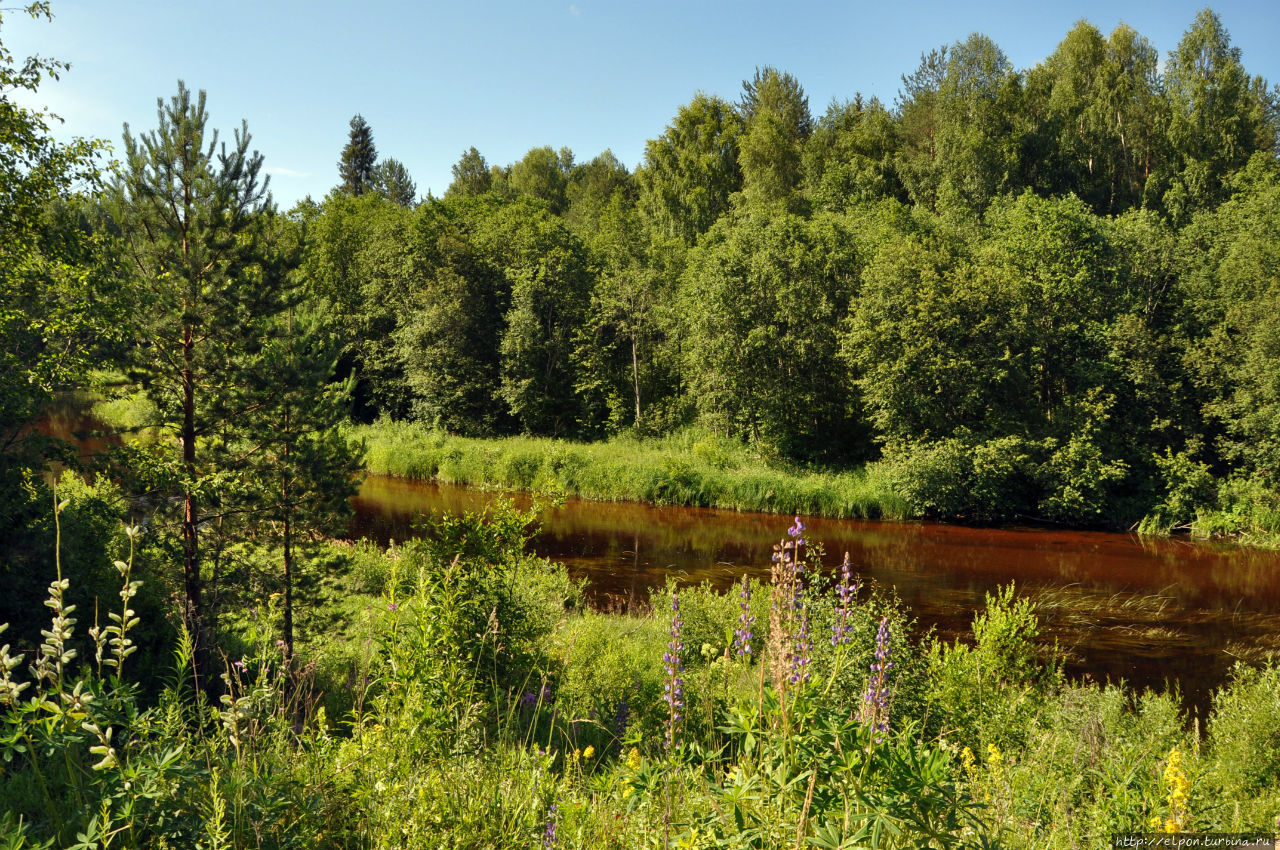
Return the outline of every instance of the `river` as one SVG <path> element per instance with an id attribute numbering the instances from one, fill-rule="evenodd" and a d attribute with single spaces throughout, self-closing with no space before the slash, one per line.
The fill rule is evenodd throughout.
<path id="1" fill-rule="evenodd" d="M 1255 661 L 1280 650 L 1280 553 L 1178 539 L 1154 539 L 1119 533 L 1018 528 L 980 528 L 932 523 L 831 520 L 805 517 L 809 537 L 825 549 L 824 565 L 832 570 L 847 551 L 861 577 L 897 594 L 915 616 L 918 635 L 933 629 L 946 640 L 966 636 L 986 594 L 1009 582 L 1038 600 L 1046 641 L 1056 641 L 1065 654 L 1067 673 L 1162 690 L 1175 682 L 1189 705 L 1205 710 L 1211 690 L 1223 682 L 1236 658 Z M 565 563 L 573 576 L 586 579 L 593 601 L 601 607 L 625 608 L 671 577 L 682 583 L 708 582 L 723 589 L 745 574 L 767 580 L 772 546 L 783 537 L 791 519 L 769 514 L 572 500 L 544 511 L 533 547 L 538 554 Z M 385 543 L 418 534 L 413 524 L 420 515 L 477 510 L 501 493 L 370 475 L 355 500 L 356 518 L 352 534 Z M 516 503 L 527 507 L 529 495 L 516 494 Z"/>
<path id="2" fill-rule="evenodd" d="M 1203 714 L 1211 691 L 1225 680 L 1235 660 L 1261 661 L 1272 651 L 1280 657 L 1280 553 L 1176 538 L 1154 539 L 1130 534 L 1026 528 L 982 528 L 931 523 L 806 519 L 809 538 L 823 546 L 825 567 L 833 569 L 847 551 L 861 576 L 898 596 L 915 617 L 917 636 L 932 630 L 947 641 L 965 637 L 987 594 L 1010 582 L 1037 600 L 1046 641 L 1056 642 L 1065 655 L 1068 674 L 1162 690 L 1172 684 Z M 771 514 L 574 500 L 541 512 L 541 531 L 532 544 L 538 554 L 565 563 L 572 575 L 585 579 L 593 602 L 601 608 L 626 609 L 669 579 L 726 588 L 744 574 L 767 580 L 772 546 L 783 537 L 791 519 Z M 497 492 L 370 475 L 353 501 L 356 514 L 350 534 L 384 543 L 418 534 L 415 524 L 422 515 L 480 510 Z M 49 411 L 38 430 L 76 444 L 83 459 L 120 442 L 85 411 L 83 403 L 73 397 Z M 528 494 L 513 495 L 518 505 L 529 505 Z"/>

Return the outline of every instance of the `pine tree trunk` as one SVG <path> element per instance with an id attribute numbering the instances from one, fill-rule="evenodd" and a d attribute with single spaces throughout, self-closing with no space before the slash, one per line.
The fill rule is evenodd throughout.
<path id="1" fill-rule="evenodd" d="M 287 469 L 288 457 L 288 445 L 284 450 L 286 472 L 282 477 L 283 537 L 284 583 L 284 598 L 283 625 L 285 649 L 285 668 L 292 673 L 292 665 L 294 654 L 293 607 L 292 584 L 293 558 L 291 531 L 291 511 L 289 506 L 288 477 Z"/>
<path id="2" fill-rule="evenodd" d="M 196 496 L 191 490 L 196 468 L 195 425 L 195 395 L 193 359 L 194 351 L 194 329 L 184 322 L 182 342 L 183 354 L 183 369 L 181 375 L 183 398 L 183 421 L 181 435 L 184 470 L 188 479 L 184 494 L 184 509 L 182 526 L 184 563 L 184 587 L 186 599 L 185 621 L 193 642 L 195 669 L 197 687 L 203 687 L 212 671 L 210 649 L 203 616 L 198 543 L 198 514 Z"/>

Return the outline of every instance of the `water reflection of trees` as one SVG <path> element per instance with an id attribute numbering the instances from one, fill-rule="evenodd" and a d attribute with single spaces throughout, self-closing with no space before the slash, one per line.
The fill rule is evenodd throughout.
<path id="1" fill-rule="evenodd" d="M 1219 593 L 1236 597 L 1258 597 L 1259 605 L 1266 599 L 1269 607 L 1280 601 L 1280 554 L 1267 550 L 1250 549 L 1219 542 L 1193 540 L 1183 537 L 1160 538 L 1132 535 L 1148 556 L 1166 565 L 1180 576 L 1192 573 L 1202 586 L 1210 586 Z"/>
<path id="2" fill-rule="evenodd" d="M 75 447 L 75 452 L 82 461 L 93 457 L 109 449 L 120 445 L 120 438 L 90 412 L 91 398 L 80 392 L 69 391 L 56 394 L 45 407 L 40 418 L 33 427 L 37 433 L 63 441 Z"/>

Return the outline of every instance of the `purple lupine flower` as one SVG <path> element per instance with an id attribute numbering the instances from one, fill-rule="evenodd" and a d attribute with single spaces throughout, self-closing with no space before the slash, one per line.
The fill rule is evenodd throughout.
<path id="1" fill-rule="evenodd" d="M 620 700 L 615 717 L 615 735 L 620 738 L 625 734 L 630 713 L 629 703 L 625 697 Z"/>
<path id="2" fill-rule="evenodd" d="M 550 806 L 548 812 L 548 819 L 543 837 L 543 847 L 548 848 L 557 846 L 557 806 L 554 801 Z"/>
<path id="3" fill-rule="evenodd" d="M 802 535 L 807 528 L 798 516 L 794 516 L 794 525 L 788 529 L 788 535 L 793 538 L 797 546 L 801 546 L 805 545 L 805 541 Z"/>
<path id="4" fill-rule="evenodd" d="M 785 540 L 780 544 L 774 544 L 773 562 L 779 566 L 775 568 L 774 583 L 789 589 L 790 595 L 782 600 L 788 611 L 798 611 L 802 604 L 803 584 L 803 566 L 798 557 L 798 548 L 793 541 Z"/>
<path id="5" fill-rule="evenodd" d="M 802 612 L 800 629 L 797 635 L 791 660 L 791 671 L 790 680 L 792 684 L 796 684 L 809 681 L 810 675 L 808 668 L 812 660 L 812 642 L 810 636 L 810 621 L 807 610 Z"/>
<path id="6" fill-rule="evenodd" d="M 741 583 L 740 600 L 740 615 L 738 619 L 738 627 L 735 633 L 734 645 L 736 654 L 740 657 L 748 656 L 752 653 L 753 627 L 756 619 L 750 613 L 751 592 L 749 588 L 747 576 L 743 574 Z"/>
<path id="7" fill-rule="evenodd" d="M 679 609 L 678 595 L 672 594 L 672 620 L 669 645 L 663 657 L 667 679 L 664 689 L 666 701 L 669 707 L 669 715 L 666 733 L 666 747 L 671 750 L 677 743 L 677 728 L 682 718 L 683 700 L 683 680 L 681 676 L 683 666 L 681 657 L 684 647 L 681 638 L 682 620 Z"/>
<path id="8" fill-rule="evenodd" d="M 841 577 L 836 589 L 837 597 L 837 603 L 831 641 L 833 647 L 847 644 L 852 639 L 853 627 L 849 620 L 853 601 L 860 587 L 860 582 L 851 577 L 851 565 L 848 553 L 846 553 L 841 569 Z"/>
<path id="9" fill-rule="evenodd" d="M 863 722 L 872 723 L 877 733 L 877 741 L 882 740 L 884 732 L 888 731 L 888 718 L 889 696 L 887 677 L 894 665 L 890 658 L 890 631 L 888 618 L 884 616 L 877 633 L 874 659 L 870 667 L 871 673 L 864 699 L 862 714 Z"/>
<path id="10" fill-rule="evenodd" d="M 805 586 L 803 565 L 798 557 L 793 557 L 789 563 L 791 596 L 788 603 L 794 617 L 798 618 L 802 615 L 805 605 Z"/>
<path id="11" fill-rule="evenodd" d="M 554 694 L 549 684 L 544 682 L 538 690 L 526 692 L 521 696 L 520 701 L 521 706 L 527 708 L 532 708 L 536 706 L 540 703 L 545 704 L 549 704 L 552 700 Z"/>

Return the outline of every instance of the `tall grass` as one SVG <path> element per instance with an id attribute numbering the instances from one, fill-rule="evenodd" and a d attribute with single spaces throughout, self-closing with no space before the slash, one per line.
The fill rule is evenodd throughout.
<path id="1" fill-rule="evenodd" d="M 475 486 L 494 486 L 517 490 L 536 490 L 601 501 L 637 501 L 647 503 L 846 518 L 908 518 L 910 507 L 896 494 L 888 478 L 876 468 L 836 472 L 807 469 L 757 455 L 741 443 L 691 429 L 667 437 L 644 439 L 621 437 L 593 444 L 532 437 L 480 439 L 451 436 L 415 423 L 384 422 L 352 428 L 349 435 L 366 443 L 366 466 L 371 473 Z"/>
<path id="2" fill-rule="evenodd" d="M 159 413 L 153 401 L 142 390 L 131 394 L 114 396 L 110 398 L 98 399 L 91 407 L 92 415 L 130 441 L 143 445 L 151 445 L 160 439 Z"/>

